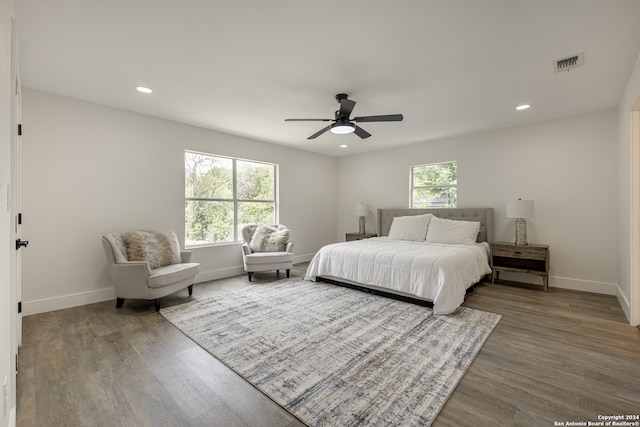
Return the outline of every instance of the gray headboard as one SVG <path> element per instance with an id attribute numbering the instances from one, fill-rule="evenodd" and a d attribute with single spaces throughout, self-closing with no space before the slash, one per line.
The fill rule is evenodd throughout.
<path id="1" fill-rule="evenodd" d="M 493 208 L 461 208 L 439 209 L 431 209 L 389 208 L 387 209 L 377 209 L 377 230 L 379 236 L 387 236 L 391 226 L 394 217 L 416 215 L 420 215 L 430 213 L 440 218 L 456 220 L 479 221 L 481 225 L 477 241 L 481 242 L 485 241 L 489 242 L 493 241 Z"/>

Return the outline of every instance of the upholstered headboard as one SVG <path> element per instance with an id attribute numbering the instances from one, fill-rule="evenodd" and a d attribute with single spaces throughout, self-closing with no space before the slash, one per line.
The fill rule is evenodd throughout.
<path id="1" fill-rule="evenodd" d="M 377 209 L 377 230 L 379 236 L 387 236 L 391 226 L 394 217 L 416 215 L 420 215 L 430 213 L 440 218 L 446 219 L 472 221 L 480 221 L 480 230 L 477 241 L 481 242 L 485 241 L 489 242 L 493 241 L 493 208 L 465 208 L 433 209 L 389 208 L 387 209 Z"/>

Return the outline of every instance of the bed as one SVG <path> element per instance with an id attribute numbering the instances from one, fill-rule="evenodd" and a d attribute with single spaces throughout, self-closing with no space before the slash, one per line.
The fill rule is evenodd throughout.
<path id="1" fill-rule="evenodd" d="M 468 290 L 490 272 L 489 261 L 489 243 L 493 237 L 493 212 L 491 208 L 456 208 L 452 209 L 377 209 L 377 237 L 366 239 L 332 244 L 322 247 L 311 261 L 304 279 L 332 283 L 432 307 L 435 314 L 450 314 L 462 303 Z"/>

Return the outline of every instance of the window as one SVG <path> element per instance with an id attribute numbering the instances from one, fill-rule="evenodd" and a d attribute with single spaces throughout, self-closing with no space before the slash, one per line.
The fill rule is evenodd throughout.
<path id="1" fill-rule="evenodd" d="M 200 153 L 185 151 L 185 246 L 194 246 L 233 242 L 241 240 L 241 230 L 244 225 L 252 223 L 277 223 L 277 165 L 210 155 Z"/>
<path id="2" fill-rule="evenodd" d="M 411 166 L 411 208 L 455 208 L 457 205 L 457 163 L 454 161 L 415 166 Z"/>

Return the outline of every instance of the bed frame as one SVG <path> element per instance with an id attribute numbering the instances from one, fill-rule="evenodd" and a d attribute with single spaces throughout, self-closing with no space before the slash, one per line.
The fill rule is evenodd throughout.
<path id="1" fill-rule="evenodd" d="M 491 243 L 493 240 L 493 208 L 465 208 L 431 209 L 393 208 L 377 209 L 377 228 L 378 236 L 388 236 L 394 217 L 420 215 L 430 213 L 440 218 L 446 219 L 472 221 L 476 221 L 480 222 L 480 229 L 477 240 L 479 242 L 486 242 Z M 375 286 L 358 283 L 332 276 L 317 276 L 316 282 L 323 282 L 354 289 L 369 293 L 399 300 L 428 307 L 433 307 L 433 301 L 417 297 L 413 295 Z M 470 286 L 467 290 L 467 294 L 471 292 L 479 282 Z"/>

